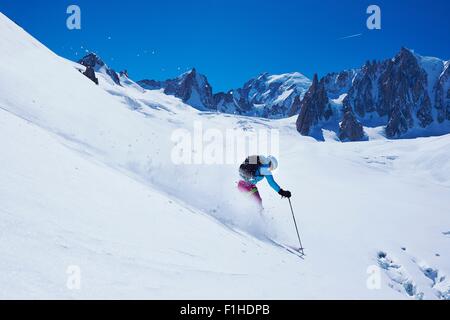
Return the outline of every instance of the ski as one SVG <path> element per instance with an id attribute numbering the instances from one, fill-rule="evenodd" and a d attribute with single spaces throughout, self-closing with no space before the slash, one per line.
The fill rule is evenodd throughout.
<path id="1" fill-rule="evenodd" d="M 304 251 L 303 253 L 304 248 L 300 248 L 300 249 L 293 248 L 289 246 L 284 245 L 280 245 L 280 247 L 281 247 L 290 253 L 294 254 L 295 255 L 304 260 L 306 255 L 305 256 Z"/>
<path id="2" fill-rule="evenodd" d="M 303 251 L 304 251 L 304 248 L 294 248 L 290 246 L 279 243 L 272 239 L 268 239 L 272 244 L 282 249 L 283 249 L 292 254 L 295 255 L 303 260 L 305 260 L 305 256 L 306 256 Z"/>

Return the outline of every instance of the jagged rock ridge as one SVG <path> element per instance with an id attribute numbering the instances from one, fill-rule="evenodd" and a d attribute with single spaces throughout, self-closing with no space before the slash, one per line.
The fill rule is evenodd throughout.
<path id="1" fill-rule="evenodd" d="M 118 75 L 113 69 L 109 68 L 97 54 L 93 53 L 89 53 L 84 57 L 80 60 L 79 59 L 78 63 L 86 67 L 91 67 L 94 71 L 98 73 L 102 73 L 111 79 L 115 84 L 120 85 L 120 80 Z"/>
<path id="2" fill-rule="evenodd" d="M 394 58 L 379 62 L 375 61 L 368 61 L 361 69 L 329 74 L 322 78 L 318 83 L 322 83 L 325 90 L 326 100 L 324 94 L 306 95 L 303 101 L 298 101 L 293 105 L 298 108 L 299 116 L 297 124 L 300 122 L 299 132 L 304 135 L 309 135 L 312 127 L 320 127 L 322 122 L 304 117 L 311 109 L 314 110 L 327 104 L 330 100 L 345 96 L 341 105 L 333 109 L 334 114 L 341 113 L 339 136 L 345 140 L 363 140 L 365 135 L 361 133 L 360 126 L 385 126 L 385 133 L 388 138 L 399 138 L 416 129 L 425 129 L 433 125 L 438 125 L 450 119 L 450 72 L 448 68 L 449 63 L 436 58 L 422 57 L 403 47 Z"/>

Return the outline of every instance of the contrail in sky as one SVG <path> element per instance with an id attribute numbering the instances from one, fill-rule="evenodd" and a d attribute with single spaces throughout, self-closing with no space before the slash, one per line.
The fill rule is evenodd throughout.
<path id="1" fill-rule="evenodd" d="M 362 36 L 362 33 L 358 33 L 358 34 L 351 35 L 336 39 L 338 40 L 342 40 L 356 37 Z"/>

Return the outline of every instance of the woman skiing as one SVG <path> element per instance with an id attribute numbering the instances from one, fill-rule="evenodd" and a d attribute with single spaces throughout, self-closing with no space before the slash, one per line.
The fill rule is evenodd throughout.
<path id="1" fill-rule="evenodd" d="M 281 195 L 282 197 L 291 198 L 291 192 L 281 189 L 274 179 L 272 173 L 278 166 L 278 162 L 276 158 L 272 156 L 264 157 L 266 156 L 249 156 L 240 167 L 239 172 L 242 179 L 238 184 L 238 189 L 252 198 L 262 207 L 262 199 L 257 188 L 256 184 L 265 178 L 274 191 Z"/>

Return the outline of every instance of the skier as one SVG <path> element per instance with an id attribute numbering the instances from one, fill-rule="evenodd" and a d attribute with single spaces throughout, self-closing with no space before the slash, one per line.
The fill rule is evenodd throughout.
<path id="1" fill-rule="evenodd" d="M 278 167 L 278 162 L 276 158 L 272 156 L 264 157 L 266 156 L 250 156 L 240 165 L 239 172 L 242 179 L 239 181 L 238 186 L 239 190 L 253 198 L 259 205 L 262 210 L 262 199 L 256 186 L 256 184 L 265 178 L 274 191 L 275 191 L 283 197 L 290 198 L 292 192 L 283 190 L 275 181 L 271 173 Z"/>

